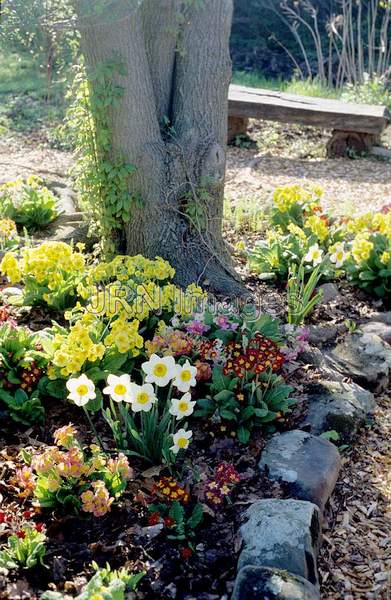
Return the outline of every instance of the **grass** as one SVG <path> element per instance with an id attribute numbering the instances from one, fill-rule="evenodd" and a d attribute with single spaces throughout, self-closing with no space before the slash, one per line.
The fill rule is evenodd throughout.
<path id="1" fill-rule="evenodd" d="M 255 87 L 299 95 L 317 97 L 332 98 L 336 99 L 340 97 L 340 93 L 336 90 L 330 89 L 324 86 L 317 80 L 303 80 L 294 79 L 290 81 L 285 81 L 281 79 L 268 79 L 258 73 L 254 72 L 250 73 L 241 71 L 235 71 L 233 75 L 233 83 L 240 85 L 251 87 Z"/>
<path id="2" fill-rule="evenodd" d="M 1 100 L 4 101 L 4 96 L 23 94 L 35 92 L 36 93 L 42 93 L 46 85 L 44 74 L 38 69 L 32 57 L 26 54 L 24 55 L 0 51 L 0 90 Z"/>
<path id="3" fill-rule="evenodd" d="M 62 120 L 64 112 L 64 97 L 65 81 L 61 80 L 54 82 L 49 90 L 46 76 L 33 57 L 26 53 L 13 53 L 0 49 L 0 134 L 11 132 L 24 133 L 28 134 L 35 131 L 46 130 L 50 138 L 50 128 L 54 127 Z"/>

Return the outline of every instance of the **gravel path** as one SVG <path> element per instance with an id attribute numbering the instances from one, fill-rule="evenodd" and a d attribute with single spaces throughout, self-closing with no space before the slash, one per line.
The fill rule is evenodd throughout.
<path id="1" fill-rule="evenodd" d="M 309 186 L 320 185 L 325 191 L 324 201 L 325 207 L 333 209 L 336 213 L 363 212 L 376 209 L 391 201 L 391 160 L 383 161 L 371 158 L 353 160 L 349 159 L 304 158 L 303 156 L 325 151 L 326 136 L 313 130 L 307 131 L 307 136 L 303 136 L 303 130 L 285 127 L 276 144 L 270 132 L 270 125 L 265 125 L 263 129 L 259 125 L 251 130 L 252 137 L 259 140 L 260 148 L 249 149 L 230 147 L 228 153 L 226 196 L 234 206 L 239 202 L 245 202 L 250 199 L 262 208 L 270 199 L 271 193 L 276 186 L 298 183 Z M 66 174 L 73 163 L 70 153 L 42 147 L 32 141 L 24 145 L 20 139 L 9 140 L 0 139 L 0 183 L 33 173 L 51 180 L 66 179 Z M 272 140 L 269 145 L 267 135 Z"/>
<path id="2" fill-rule="evenodd" d="M 391 444 L 390 436 L 391 426 L 391 399 L 387 397 L 380 401 L 374 420 L 373 426 L 365 430 L 361 436 L 344 455 L 342 473 L 329 506 L 319 567 L 322 585 L 322 600 L 389 600 L 391 596 Z"/>
<path id="3" fill-rule="evenodd" d="M 231 147 L 228 151 L 228 162 L 226 195 L 233 205 L 250 199 L 256 201 L 261 207 L 270 201 L 271 193 L 276 186 L 298 183 L 304 186 L 321 186 L 324 190 L 324 206 L 337 214 L 357 213 L 376 209 L 391 201 L 391 160 L 380 160 L 373 157 L 353 159 L 327 159 L 324 154 L 329 134 L 315 129 L 251 121 L 249 131 L 251 139 L 256 142 L 251 149 Z M 391 145 L 391 126 L 384 133 L 383 144 Z"/>

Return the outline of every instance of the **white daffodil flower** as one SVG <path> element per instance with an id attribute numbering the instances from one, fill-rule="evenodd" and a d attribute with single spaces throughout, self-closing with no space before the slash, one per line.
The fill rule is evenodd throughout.
<path id="1" fill-rule="evenodd" d="M 103 389 L 103 393 L 109 395 L 116 402 L 131 402 L 131 383 L 129 374 L 124 374 L 120 376 L 109 374 L 107 381 L 108 386 Z"/>
<path id="2" fill-rule="evenodd" d="M 345 246 L 344 242 L 339 242 L 334 245 L 334 251 L 330 256 L 330 261 L 335 264 L 336 268 L 341 268 L 343 265 L 347 257 L 347 252 L 345 252 Z"/>
<path id="3" fill-rule="evenodd" d="M 146 375 L 145 379 L 146 383 L 153 383 L 160 387 L 164 387 L 176 376 L 176 368 L 175 359 L 171 356 L 161 358 L 157 354 L 152 354 L 149 360 L 142 364 L 142 369 Z"/>
<path id="4" fill-rule="evenodd" d="M 94 383 L 83 373 L 80 377 L 76 378 L 72 378 L 67 381 L 66 386 L 69 392 L 68 399 L 72 400 L 77 406 L 81 407 L 87 404 L 91 400 L 96 398 L 95 387 Z"/>
<path id="5" fill-rule="evenodd" d="M 152 384 L 148 383 L 140 386 L 132 382 L 131 387 L 132 398 L 131 403 L 131 407 L 134 412 L 149 412 L 154 404 L 158 401 Z"/>
<path id="6" fill-rule="evenodd" d="M 187 416 L 189 416 L 194 412 L 194 408 L 196 401 L 191 401 L 191 393 L 189 392 L 184 394 L 181 399 L 172 398 L 171 402 L 171 406 L 169 410 L 170 414 L 176 417 L 176 420 L 179 420 Z"/>
<path id="7" fill-rule="evenodd" d="M 323 258 L 323 250 L 319 248 L 319 244 L 314 244 L 314 245 L 310 247 L 308 252 L 304 258 L 305 263 L 306 262 L 311 263 L 315 266 L 319 265 L 322 262 Z"/>
<path id="8" fill-rule="evenodd" d="M 173 383 L 176 386 L 178 390 L 184 393 L 189 392 L 190 388 L 195 386 L 197 382 L 196 381 L 197 368 L 192 366 L 188 360 L 187 360 L 183 366 L 177 365 L 176 370 L 176 375 Z"/>
<path id="9" fill-rule="evenodd" d="M 187 449 L 189 445 L 191 437 L 193 432 L 190 430 L 186 431 L 185 429 L 180 429 L 176 434 L 172 434 L 174 445 L 169 448 L 174 454 L 178 454 L 179 451 L 183 449 Z"/>

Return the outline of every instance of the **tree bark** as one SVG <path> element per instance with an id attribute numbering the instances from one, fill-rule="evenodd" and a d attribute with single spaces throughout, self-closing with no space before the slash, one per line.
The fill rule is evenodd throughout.
<path id="1" fill-rule="evenodd" d="M 103 0 L 106 10 L 94 15 L 86 14 L 87 0 L 75 0 L 82 43 L 88 73 L 92 75 L 99 65 L 109 60 L 118 59 L 126 66 L 126 74 L 117 78 L 124 91 L 122 103 L 111 113 L 113 154 L 120 154 L 136 167 L 136 174 L 131 180 L 128 194 L 141 196 L 143 206 L 133 209 L 131 221 L 125 226 L 126 250 L 129 254 L 141 253 L 148 257 L 161 256 L 169 261 L 176 270 L 176 282 L 184 286 L 194 281 L 216 293 L 228 295 L 242 295 L 245 290 L 233 268 L 230 256 L 222 236 L 222 222 L 228 115 L 228 90 L 231 72 L 228 46 L 232 15 L 232 0 L 205 0 L 199 1 L 161 0 L 157 9 L 157 0 Z"/>

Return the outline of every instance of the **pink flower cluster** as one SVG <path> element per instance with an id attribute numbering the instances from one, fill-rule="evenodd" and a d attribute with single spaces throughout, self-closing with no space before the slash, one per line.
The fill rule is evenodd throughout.
<path id="1" fill-rule="evenodd" d="M 146 341 L 145 344 L 146 351 L 148 356 L 158 353 L 164 356 L 172 356 L 177 357 L 191 354 L 193 347 L 193 341 L 187 333 L 182 331 L 169 328 L 165 328 L 167 329 L 159 335 L 155 335 L 151 341 Z"/>
<path id="2" fill-rule="evenodd" d="M 35 496 L 38 503 L 43 499 L 46 506 L 56 506 L 56 493 L 65 485 L 68 495 L 73 495 L 81 501 L 81 509 L 86 512 L 90 512 L 97 516 L 102 516 L 108 512 L 115 497 L 119 496 L 126 487 L 127 481 L 133 477 L 133 472 L 125 455 L 121 453 L 115 458 L 109 458 L 97 445 L 91 445 L 87 454 L 76 438 L 77 430 L 70 424 L 55 431 L 54 438 L 57 446 L 47 447 L 42 451 L 33 455 L 30 467 L 24 467 L 16 472 L 15 483 L 22 489 L 21 497 Z M 45 497 L 41 498 L 43 489 Z"/>
<path id="3" fill-rule="evenodd" d="M 88 490 L 81 494 L 82 506 L 82 511 L 92 513 L 96 517 L 104 516 L 109 511 L 114 499 L 110 495 L 103 481 L 93 481 L 92 486 L 93 490 Z"/>

